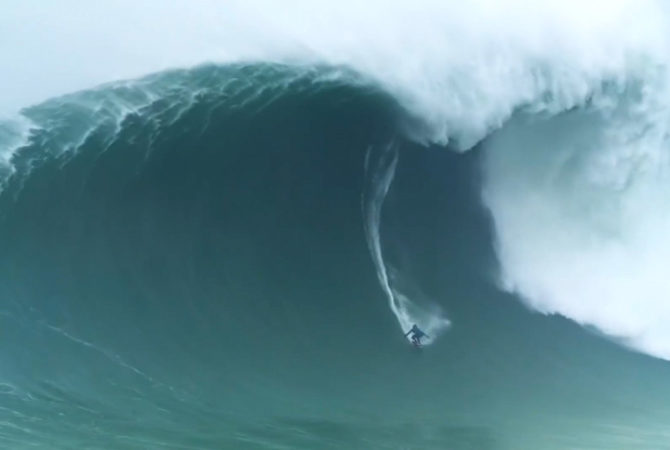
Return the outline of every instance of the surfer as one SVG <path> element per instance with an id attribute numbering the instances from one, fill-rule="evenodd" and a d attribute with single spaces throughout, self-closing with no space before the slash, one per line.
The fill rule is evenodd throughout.
<path id="1" fill-rule="evenodd" d="M 426 334 L 421 330 L 420 330 L 416 324 L 414 324 L 410 330 L 405 334 L 405 338 L 406 337 L 411 333 L 412 334 L 411 339 L 412 343 L 417 347 L 421 345 L 421 338 L 425 337 L 428 338 L 430 337 Z"/>

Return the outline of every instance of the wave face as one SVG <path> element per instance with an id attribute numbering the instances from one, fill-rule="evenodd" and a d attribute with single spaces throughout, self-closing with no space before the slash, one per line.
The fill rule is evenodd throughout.
<path id="1" fill-rule="evenodd" d="M 3 96 L 2 113 L 46 97 L 107 81 L 111 77 L 128 77 L 212 60 L 224 64 L 277 63 L 307 70 L 311 67 L 342 67 L 350 71 L 350 82 L 370 85 L 392 97 L 405 116 L 397 132 L 417 143 L 442 145 L 465 153 L 481 144 L 485 149 L 482 188 L 484 202 L 493 217 L 500 286 L 540 312 L 560 314 L 632 348 L 660 358 L 670 359 L 670 338 L 664 325 L 670 318 L 666 298 L 669 287 L 662 266 L 670 252 L 664 231 L 667 227 L 668 169 L 667 157 L 669 18 L 666 2 L 625 0 L 584 2 L 549 1 L 530 6 L 522 0 L 501 1 L 477 0 L 463 4 L 433 0 L 414 2 L 319 3 L 296 0 L 287 7 L 265 0 L 219 4 L 178 1 L 160 7 L 160 21 L 154 5 L 127 1 L 110 6 L 104 4 L 39 6 L 44 21 L 38 29 L 20 26 L 31 21 L 35 6 L 28 3 L 6 9 L 2 23 L 12 38 L 0 46 L 7 70 L 0 74 L 0 86 L 17 86 Z M 171 95 L 169 83 L 146 82 L 144 87 L 109 88 L 117 97 L 79 99 L 79 122 L 51 151 L 66 152 L 81 145 L 106 113 L 106 126 L 117 130 L 124 115 Z M 0 128 L 0 177 L 7 178 L 17 168 L 11 161 L 14 151 L 24 143 L 31 125 L 23 119 Z M 390 302 L 402 326 L 427 314 L 422 307 L 408 318 L 400 290 Z M 435 330 L 442 330 L 449 319 L 443 312 L 433 311 Z M 93 20 L 76 21 L 68 14 L 74 7 Z M 38 128 L 53 129 L 47 118 L 32 117 Z M 374 254 L 375 228 L 366 225 Z M 376 264 L 383 285 L 387 270 Z M 67 72 L 62 72 L 62 60 L 70 61 Z M 367 206 L 381 214 L 380 203 Z"/>
<path id="2" fill-rule="evenodd" d="M 663 312 L 645 308 L 660 297 L 626 298 L 641 281 L 624 271 L 633 264 L 643 271 L 650 260 L 630 261 L 610 245 L 617 239 L 632 248 L 660 232 L 665 208 L 643 209 L 650 197 L 662 203 L 663 159 L 643 158 L 645 146 L 621 163 L 640 176 L 613 190 L 620 146 L 601 154 L 612 129 L 631 137 L 630 123 L 643 143 L 654 133 L 628 116 L 646 98 L 642 84 L 603 92 L 602 100 L 626 98 L 607 111 L 598 101 L 556 114 L 523 110 L 467 153 L 415 143 L 416 116 L 372 78 L 335 66 L 236 64 L 172 71 L 52 99 L 24 110 L 20 120 L 2 122 L 3 164 L 0 204 L 0 320 L 1 328 L 0 442 L 7 448 L 449 448 L 461 449 L 660 448 L 668 442 L 668 369 L 666 362 L 629 351 L 563 317 L 571 317 L 654 354 L 664 355 L 652 326 L 648 335 L 627 334 L 625 326 Z M 402 335 L 412 321 L 429 329 L 432 344 L 418 354 Z M 516 297 L 497 289 L 496 272 L 506 287 L 545 315 L 523 308 Z M 624 306 L 642 305 L 631 323 Z M 589 168 L 609 162 L 611 171 L 589 172 Z M 599 295 L 609 288 L 618 302 Z M 609 268 L 621 277 L 606 281 Z"/>

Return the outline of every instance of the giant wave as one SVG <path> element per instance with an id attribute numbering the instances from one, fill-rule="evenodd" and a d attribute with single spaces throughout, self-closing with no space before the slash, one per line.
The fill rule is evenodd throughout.
<path id="1" fill-rule="evenodd" d="M 166 11 L 154 38 L 135 42 L 148 58 L 123 65 L 114 50 L 105 58 L 92 58 L 97 49 L 81 46 L 81 66 L 34 89 L 18 90 L 7 97 L 6 112 L 45 96 L 53 96 L 0 121 L 0 212 L 4 249 L 2 261 L 2 320 L 9 337 L 3 351 L 7 423 L 2 439 L 27 445 L 55 435 L 54 424 L 30 421 L 33 416 L 82 414 L 83 428 L 63 418 L 60 445 L 91 445 L 98 438 L 122 446 L 201 445 L 314 445 L 334 430 L 336 445 L 386 445 L 394 439 L 367 419 L 347 424 L 345 410 L 355 417 L 375 417 L 381 404 L 398 407 L 406 395 L 383 401 L 393 389 L 411 390 L 395 375 L 366 394 L 378 371 L 399 373 L 408 360 L 388 348 L 371 360 L 370 355 L 416 322 L 429 331 L 435 359 L 408 409 L 415 413 L 423 407 L 463 427 L 407 431 L 405 445 L 520 448 L 519 434 L 531 428 L 538 442 L 569 445 L 542 427 L 556 416 L 523 421 L 546 400 L 568 415 L 582 392 L 592 390 L 580 411 L 581 424 L 561 422 L 580 444 L 591 435 L 607 402 L 654 414 L 622 415 L 635 431 L 613 433 L 640 444 L 663 441 L 665 365 L 613 348 L 603 337 L 653 357 L 670 360 L 668 284 L 662 266 L 668 255 L 668 85 L 666 10 L 658 2 L 597 2 L 587 5 L 553 2 L 535 6 L 479 1 L 466 5 L 369 3 L 352 9 L 298 3 L 279 13 L 268 3 L 233 4 L 190 13 L 192 24 Z M 227 429 L 225 435 L 192 436 L 196 416 L 209 431 L 215 421 L 256 415 L 255 407 L 283 417 L 293 395 L 300 421 Z M 521 392 L 513 423 L 501 424 L 498 409 L 513 404 L 503 391 Z M 169 67 L 153 75 L 109 83 L 61 96 L 54 95 L 108 80 L 111 73 L 129 77 Z M 1 81 L 7 87 L 35 67 L 24 57 Z M 141 433 L 127 423 L 118 399 L 133 404 L 141 418 Z M 176 23 L 183 25 L 183 47 L 163 48 Z M 331 370 L 341 375 L 326 397 L 318 385 Z M 112 14 L 99 33 L 116 33 L 126 26 Z M 529 315 L 491 285 L 511 294 L 545 318 Z M 126 6 L 139 22 L 153 20 L 152 11 Z M 603 386 L 595 382 L 598 365 L 612 369 Z M 369 409 L 349 400 L 352 391 L 371 400 Z M 534 361 L 528 374 L 519 370 L 518 359 Z M 73 24 L 70 33 L 90 33 L 89 25 Z M 651 392 L 631 381 L 641 372 Z M 219 61 L 189 69 L 173 69 L 205 60 Z M 539 375 L 548 385 L 524 389 Z M 219 380 L 228 363 L 240 369 Z M 91 14 L 105 13 L 105 7 L 85 6 Z M 486 373 L 491 367 L 503 375 L 493 381 Z M 29 356 L 22 356 L 15 342 L 24 342 Z M 109 375 L 92 381 L 86 370 Z M 556 387 L 566 393 L 563 400 L 550 395 Z M 232 406 L 213 407 L 206 396 Z M 323 403 L 333 406 L 334 414 L 322 414 Z M 570 353 L 573 344 L 592 353 Z M 436 394 L 441 405 L 424 406 Z M 393 426 L 409 419 L 398 412 Z M 524 332 L 543 350 L 531 348 Z M 52 26 L 63 27 L 52 10 Z M 621 416 L 607 415 L 616 428 Z M 562 317 L 585 327 L 581 332 Z M 183 429 L 166 431 L 182 421 Z"/>
<path id="2" fill-rule="evenodd" d="M 494 217 L 503 284 L 541 311 L 556 313 L 595 327 L 637 349 L 661 357 L 670 357 L 668 338 L 662 328 L 667 314 L 663 298 L 667 291 L 663 278 L 665 210 L 666 135 L 668 79 L 664 7 L 654 2 L 595 2 L 588 7 L 559 2 L 521 8 L 522 4 L 480 1 L 458 6 L 426 1 L 418 10 L 402 3 L 381 6 L 373 2 L 350 10 L 328 4 L 299 8 L 299 2 L 282 14 L 263 2 L 214 7 L 206 12 L 213 18 L 203 19 L 204 10 L 191 10 L 192 28 L 186 28 L 182 37 L 199 49 L 190 59 L 171 48 L 173 65 L 208 58 L 231 61 L 261 59 L 287 62 L 307 70 L 314 62 L 348 68 L 350 80 L 358 78 L 392 95 L 408 114 L 403 133 L 420 142 L 438 142 L 463 151 L 484 140 L 488 155 L 483 186 L 486 203 Z M 170 87 L 137 88 L 145 81 L 116 86 L 117 99 L 97 99 L 90 93 L 81 112 L 84 123 L 107 112 L 117 119 L 165 94 Z M 131 73 L 161 67 L 167 37 L 157 49 L 155 40 L 136 41 L 150 55 L 142 65 L 93 58 L 100 67 L 115 63 L 115 73 Z M 30 124 L 3 124 L 3 170 L 12 172 L 11 154 Z M 210 35 L 210 42 L 228 53 L 218 55 L 195 44 L 215 22 L 219 18 L 224 31 Z M 165 11 L 166 23 L 158 25 L 158 36 L 165 36 L 180 18 Z M 6 75 L 5 86 L 31 67 L 19 65 Z M 142 7 L 126 8 L 140 21 L 149 20 L 149 12 Z M 90 32 L 87 24 L 73 24 L 72 34 Z M 91 16 L 106 12 L 105 7 L 89 6 Z M 532 193 L 532 198 L 518 201 L 519 190 Z M 58 12 L 51 11 L 54 26 L 61 27 Z M 125 28 L 111 13 L 111 27 Z M 247 24 L 255 34 L 240 30 L 240 24 Z M 82 134 L 95 125 L 80 125 Z M 590 213 L 582 214 L 575 210 L 579 205 Z M 376 23 L 375 33 L 369 33 L 370 23 Z M 542 138 L 561 134 L 560 140 Z M 560 240 L 551 228 L 560 228 Z M 91 75 L 93 81 L 105 79 Z"/>

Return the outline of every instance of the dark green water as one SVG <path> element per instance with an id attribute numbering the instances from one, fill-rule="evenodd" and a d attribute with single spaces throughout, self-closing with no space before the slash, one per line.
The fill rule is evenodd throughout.
<path id="1" fill-rule="evenodd" d="M 278 449 L 670 449 L 670 368 L 666 363 L 626 350 L 562 318 L 534 313 L 495 287 L 496 263 L 490 220 L 480 201 L 480 148 L 465 154 L 414 144 L 403 137 L 408 123 L 392 100 L 352 74 L 334 69 L 232 66 L 169 73 L 52 100 L 23 112 L 36 125 L 12 161 L 16 169 L 0 195 L 0 444 L 3 448 L 88 449 Z M 412 294 L 440 305 L 453 325 L 435 343 L 417 353 L 405 340 L 380 286 L 366 240 L 360 200 L 368 182 L 363 166 L 366 152 L 392 143 L 398 148 L 398 166 L 381 215 L 381 243 L 389 265 L 404 278 Z"/>

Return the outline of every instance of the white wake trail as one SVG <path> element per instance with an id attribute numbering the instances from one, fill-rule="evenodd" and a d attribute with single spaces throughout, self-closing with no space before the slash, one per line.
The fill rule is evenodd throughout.
<path id="1" fill-rule="evenodd" d="M 364 225 L 367 243 L 374 263 L 380 284 L 387 298 L 391 309 L 404 333 L 416 324 L 427 333 L 426 345 L 432 343 L 450 324 L 449 320 L 441 315 L 435 305 L 430 305 L 430 310 L 424 305 L 419 305 L 393 285 L 393 279 L 389 275 L 390 270 L 384 259 L 380 234 L 382 208 L 390 187 L 394 178 L 398 160 L 398 150 L 395 143 L 391 143 L 386 146 L 378 148 L 374 147 L 369 147 L 365 160 L 365 170 L 368 184 L 362 195 L 362 208 L 364 219 Z"/>

